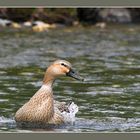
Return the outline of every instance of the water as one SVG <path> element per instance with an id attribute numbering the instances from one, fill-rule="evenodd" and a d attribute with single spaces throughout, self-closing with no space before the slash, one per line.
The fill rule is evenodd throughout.
<path id="1" fill-rule="evenodd" d="M 21 30 L 3 29 L 0 33 L 0 110 L 0 131 L 17 132 L 30 132 L 34 131 L 49 132 L 133 132 L 140 131 L 140 27 L 137 25 L 110 25 L 105 29 L 99 29 L 93 26 L 89 27 L 78 27 L 57 29 L 42 33 L 35 33 L 29 30 Z M 76 120 L 75 125 L 68 125 L 63 128 L 45 129 L 21 129 L 17 127 L 13 117 L 18 108 L 22 106 L 40 87 L 44 74 L 46 68 L 50 63 L 58 58 L 61 59 L 65 59 L 71 62 L 76 70 L 86 79 L 85 82 L 80 82 L 67 77 L 63 77 L 57 80 L 54 86 L 54 91 L 55 99 L 61 101 L 74 101 L 79 107 L 79 111 Z"/>

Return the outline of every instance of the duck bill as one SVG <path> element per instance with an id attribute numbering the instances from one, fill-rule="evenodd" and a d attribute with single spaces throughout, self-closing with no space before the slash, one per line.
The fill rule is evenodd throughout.
<path id="1" fill-rule="evenodd" d="M 70 69 L 70 70 L 66 75 L 73 78 L 77 80 L 84 81 L 84 78 L 83 78 L 72 69 Z"/>

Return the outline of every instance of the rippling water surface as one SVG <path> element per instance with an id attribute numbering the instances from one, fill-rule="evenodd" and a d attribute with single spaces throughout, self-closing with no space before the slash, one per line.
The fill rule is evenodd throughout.
<path id="1" fill-rule="evenodd" d="M 0 131 L 21 132 L 30 132 L 34 131 L 51 132 L 125 132 L 129 132 L 140 131 L 140 27 L 136 25 L 111 25 L 103 30 L 93 27 L 78 27 L 58 29 L 42 33 L 34 33 L 28 30 L 22 31 L 17 31 L 9 29 L 0 32 Z M 50 63 L 58 58 L 65 59 L 71 62 L 76 70 L 86 79 L 85 82 L 81 82 L 65 77 L 56 80 L 54 87 L 54 91 L 55 99 L 62 101 L 74 101 L 79 106 L 79 110 L 75 124 L 72 126 L 67 126 L 61 129 L 53 129 L 47 130 L 43 129 L 39 130 L 33 129 L 21 129 L 17 128 L 13 118 L 16 110 L 24 104 L 39 88 L 46 68 Z"/>

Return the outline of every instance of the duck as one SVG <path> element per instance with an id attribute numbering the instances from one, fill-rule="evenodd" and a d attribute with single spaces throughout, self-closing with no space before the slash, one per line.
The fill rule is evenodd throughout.
<path id="1" fill-rule="evenodd" d="M 0 26 L 4 27 L 8 26 L 12 24 L 12 21 L 11 20 L 3 19 L 0 18 Z"/>
<path id="2" fill-rule="evenodd" d="M 23 24 L 24 27 L 31 27 L 32 26 L 32 22 L 30 21 L 25 21 Z"/>
<path id="3" fill-rule="evenodd" d="M 4 19 L 0 19 L 0 26 L 5 27 L 10 27 L 17 28 L 17 29 L 21 28 L 21 25 L 20 24 L 10 20 Z"/>
<path id="4" fill-rule="evenodd" d="M 42 21 L 36 21 L 32 23 L 32 30 L 35 32 L 41 32 L 48 31 L 48 29 L 52 29 L 56 28 L 56 25 L 54 24 L 49 24 Z"/>
<path id="5" fill-rule="evenodd" d="M 107 26 L 108 25 L 104 22 L 99 22 L 95 24 L 95 26 L 100 28 L 101 29 L 105 29 Z"/>
<path id="6" fill-rule="evenodd" d="M 30 123 L 36 123 L 45 124 L 50 125 L 48 124 L 58 125 L 62 124 L 71 123 L 75 122 L 75 115 L 78 111 L 78 106 L 73 102 L 72 102 L 68 104 L 65 102 L 61 102 L 54 100 L 53 95 L 53 84 L 55 80 L 61 76 L 66 76 L 71 77 L 77 80 L 83 81 L 84 79 L 78 73 L 73 70 L 71 63 L 65 60 L 57 60 L 50 64 L 50 65 L 46 70 L 42 84 L 39 90 L 31 97 L 29 101 L 24 104 L 21 108 L 19 108 L 15 114 L 15 121 L 18 123 L 25 123 L 23 122 Z"/>
<path id="7" fill-rule="evenodd" d="M 14 22 L 12 22 L 11 24 L 11 28 L 12 27 L 16 29 L 19 29 L 23 27 L 18 23 Z"/>

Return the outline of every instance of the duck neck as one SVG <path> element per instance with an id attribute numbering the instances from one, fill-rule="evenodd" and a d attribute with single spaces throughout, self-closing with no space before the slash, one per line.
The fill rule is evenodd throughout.
<path id="1" fill-rule="evenodd" d="M 45 110 L 47 113 L 46 119 L 47 117 L 48 119 L 48 120 L 53 116 L 54 112 L 54 105 L 53 92 L 52 87 L 55 79 L 52 77 L 45 75 L 45 76 L 43 80 L 43 84 L 41 89 L 41 91 L 42 89 L 45 94 L 45 101 L 47 98 L 47 103 L 45 109 Z"/>
<path id="2" fill-rule="evenodd" d="M 52 89 L 53 84 L 55 80 L 55 78 L 50 76 L 45 75 L 43 81 L 43 85 L 44 85 L 51 88 Z"/>

